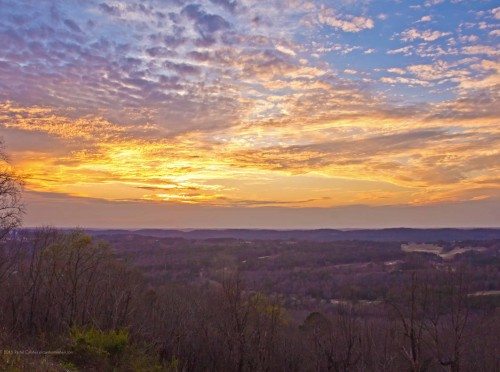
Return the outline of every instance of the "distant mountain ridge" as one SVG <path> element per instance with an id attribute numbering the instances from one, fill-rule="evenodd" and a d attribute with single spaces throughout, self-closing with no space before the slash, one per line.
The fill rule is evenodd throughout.
<path id="1" fill-rule="evenodd" d="M 428 229 L 398 228 L 389 228 L 387 229 L 370 229 L 348 230 L 327 229 L 307 230 L 238 229 L 197 229 L 189 230 L 167 229 L 146 229 L 130 230 L 112 229 L 106 230 L 88 229 L 87 232 L 94 236 L 111 235 L 120 235 L 131 234 L 162 238 L 177 238 L 203 240 L 210 239 L 270 240 L 293 240 L 320 241 L 324 242 L 350 240 L 377 241 L 402 241 L 422 242 L 480 240 L 500 239 L 500 228 L 480 228 L 468 229 L 450 228 Z"/>

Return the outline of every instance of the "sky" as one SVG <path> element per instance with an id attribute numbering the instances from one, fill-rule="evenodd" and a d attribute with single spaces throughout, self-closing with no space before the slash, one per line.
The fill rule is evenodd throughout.
<path id="1" fill-rule="evenodd" d="M 94 227 L 161 227 L 184 228 L 207 227 L 298 228 L 500 226 L 500 167 L 499 78 L 500 2 L 491 0 L 436 0 L 414 1 L 388 0 L 151 0 L 145 1 L 81 0 L 47 1 L 0 0 L 0 131 L 13 169 L 25 179 L 26 226 L 44 225 Z"/>

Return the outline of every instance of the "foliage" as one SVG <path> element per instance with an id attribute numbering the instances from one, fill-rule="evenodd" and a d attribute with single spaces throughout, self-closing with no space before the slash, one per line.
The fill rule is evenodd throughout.
<path id="1" fill-rule="evenodd" d="M 104 331 L 94 328 L 80 328 L 76 327 L 71 329 L 70 335 L 71 343 L 71 349 L 70 360 L 77 365 L 85 365 L 89 364 L 96 365 L 106 365 L 117 366 L 121 364 L 125 351 L 129 344 L 129 331 L 125 329 L 121 329 L 108 331 Z"/>

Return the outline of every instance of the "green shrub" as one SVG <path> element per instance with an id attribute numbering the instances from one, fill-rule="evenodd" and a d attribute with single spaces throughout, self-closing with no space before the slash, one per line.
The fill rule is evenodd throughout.
<path id="1" fill-rule="evenodd" d="M 128 330 L 123 329 L 108 331 L 104 331 L 93 328 L 83 329 L 85 328 L 73 328 L 70 333 L 72 344 L 71 349 L 72 353 L 70 359 L 77 365 L 83 366 L 87 365 L 98 366 L 116 366 L 120 365 L 125 353 L 124 353 L 129 343 L 129 335 Z"/>

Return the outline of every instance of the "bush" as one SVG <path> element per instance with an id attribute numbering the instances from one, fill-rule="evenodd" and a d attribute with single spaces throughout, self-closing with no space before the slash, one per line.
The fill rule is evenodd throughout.
<path id="1" fill-rule="evenodd" d="M 93 328 L 83 329 L 85 328 L 73 328 L 70 333 L 72 344 L 71 349 L 72 353 L 70 358 L 72 362 L 79 366 L 90 365 L 97 367 L 102 367 L 111 366 L 115 367 L 120 365 L 125 353 L 124 353 L 129 343 L 129 332 L 125 329 L 121 329 L 109 331 L 104 331 Z"/>

